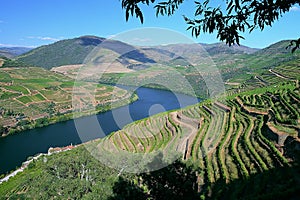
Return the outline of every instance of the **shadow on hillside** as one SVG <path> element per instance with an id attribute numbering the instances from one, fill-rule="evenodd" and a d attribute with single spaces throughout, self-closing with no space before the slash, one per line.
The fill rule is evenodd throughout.
<path id="1" fill-rule="evenodd" d="M 264 172 L 251 175 L 246 179 L 239 179 L 232 181 L 228 184 L 225 184 L 223 180 L 218 180 L 212 188 L 211 193 L 211 199 L 247 199 L 251 200 L 258 199 L 264 200 L 285 199 L 299 199 L 300 195 L 300 169 L 299 164 L 291 167 L 285 167 L 275 168 Z"/>
<path id="2" fill-rule="evenodd" d="M 197 179 L 198 181 L 197 174 L 200 172 L 197 172 L 191 167 L 177 160 L 176 162 L 163 169 L 157 171 L 135 175 L 135 179 L 126 179 L 120 176 L 113 188 L 114 195 L 109 199 L 112 200 L 142 199 L 167 200 L 180 200 L 185 199 L 189 200 L 204 199 L 264 199 L 299 199 L 300 193 L 300 167 L 297 165 L 290 167 L 275 168 L 261 173 L 250 175 L 251 177 L 234 180 L 226 184 L 224 180 L 220 179 L 213 184 L 208 184 L 198 188 Z"/>
<path id="3" fill-rule="evenodd" d="M 153 172 L 140 174 L 135 176 L 134 180 L 130 179 L 124 179 L 123 177 L 119 177 L 119 179 L 113 187 L 114 196 L 109 199 L 111 200 L 119 200 L 124 199 L 128 200 L 137 199 L 166 199 L 170 200 L 193 199 L 198 199 L 197 186 L 197 177 L 193 169 L 178 161 L 176 162 L 169 166 L 159 170 Z"/>

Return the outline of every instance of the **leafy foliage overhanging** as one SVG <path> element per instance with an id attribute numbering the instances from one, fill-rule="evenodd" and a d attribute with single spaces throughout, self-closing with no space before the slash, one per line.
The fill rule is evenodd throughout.
<path id="1" fill-rule="evenodd" d="M 247 31 L 251 32 L 256 29 L 264 30 L 265 26 L 272 26 L 274 22 L 280 18 L 283 14 L 289 12 L 293 6 L 300 4 L 300 0 L 232 0 L 220 1 L 225 7 L 220 6 L 216 7 L 210 6 L 211 0 L 206 0 L 204 1 L 195 1 L 195 11 L 192 18 L 183 15 L 184 19 L 188 26 L 187 30 L 190 30 L 193 36 L 198 37 L 201 32 L 206 33 L 210 33 L 217 32 L 217 38 L 222 41 L 224 41 L 229 45 L 240 44 L 240 40 L 245 38 L 240 34 Z M 156 10 L 156 16 L 173 15 L 180 5 L 184 3 L 184 0 L 169 0 L 165 1 L 153 0 L 122 0 L 122 7 L 125 11 L 126 15 L 126 20 L 128 20 L 130 15 L 139 18 L 142 24 L 144 21 L 143 13 L 140 7 L 142 4 L 150 6 L 150 4 L 155 3 L 154 9 Z M 292 41 L 288 48 L 292 47 L 292 52 L 293 52 L 300 47 L 300 38 Z"/>

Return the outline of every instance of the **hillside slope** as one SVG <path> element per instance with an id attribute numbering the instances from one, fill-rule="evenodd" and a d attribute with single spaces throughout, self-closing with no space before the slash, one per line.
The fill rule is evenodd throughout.
<path id="1" fill-rule="evenodd" d="M 80 64 L 83 60 L 93 48 L 101 43 L 105 39 L 101 38 L 88 37 L 90 39 L 82 38 L 78 38 L 59 41 L 55 43 L 48 45 L 42 46 L 32 50 L 16 58 L 18 60 L 30 64 L 34 66 L 39 66 L 48 69 L 52 67 L 57 66 L 71 64 Z"/>
<path id="2" fill-rule="evenodd" d="M 64 65 L 82 64 L 87 55 L 97 46 L 101 43 L 103 48 L 108 49 L 117 54 L 118 61 L 126 67 L 135 67 L 129 65 L 137 64 L 141 65 L 151 63 L 171 64 L 177 62 L 171 62 L 173 60 L 177 61 L 180 56 L 184 58 L 187 65 L 191 63 L 195 64 L 197 60 L 193 60 L 194 56 L 192 49 L 200 50 L 198 44 L 180 44 L 163 46 L 143 47 L 135 47 L 119 41 L 113 40 L 107 40 L 104 38 L 93 36 L 83 36 L 78 38 L 70 39 L 59 41 L 49 45 L 39 47 L 16 58 L 25 63 L 46 68 L 47 69 Z M 258 50 L 243 46 L 237 46 L 229 47 L 222 43 L 217 43 L 215 44 L 201 44 L 205 54 L 208 54 L 213 57 L 223 56 L 221 57 L 226 59 L 226 55 L 238 54 L 239 55 L 252 53 Z M 197 49 L 193 46 L 198 46 Z"/>
<path id="3" fill-rule="evenodd" d="M 225 101 L 219 100 L 214 102 L 208 101 L 180 110 L 157 115 L 131 124 L 105 138 L 86 144 L 85 148 L 81 146 L 70 151 L 43 157 L 31 163 L 25 171 L 1 185 L 0 192 L 5 198 L 35 198 L 60 196 L 62 198 L 91 198 L 97 196 L 103 199 L 109 199 L 123 191 L 130 191 L 136 187 L 148 194 L 152 194 L 143 184 L 146 180 L 137 175 L 127 174 L 125 170 L 139 169 L 152 162 L 151 159 L 142 160 L 138 153 L 149 155 L 159 151 L 168 159 L 172 152 L 180 153 L 180 159 L 192 163 L 197 172 L 196 182 L 190 182 L 189 186 L 197 183 L 196 192 L 201 199 L 236 199 L 242 197 L 246 199 L 291 199 L 296 198 L 299 191 L 299 170 L 296 165 L 299 160 L 299 150 L 300 142 L 298 132 L 299 128 L 300 103 L 300 89 L 293 84 L 289 84 L 240 94 Z M 95 158 L 101 155 L 101 161 L 109 160 L 109 166 L 113 166 L 117 169 L 111 169 L 98 162 Z M 137 154 L 134 160 L 126 156 L 129 152 Z M 163 192 L 172 192 L 173 188 L 165 186 Z M 165 171 L 167 177 L 172 176 L 173 171 Z M 159 182 L 154 182 L 152 187 L 159 188 Z M 128 192 L 127 194 L 132 198 L 138 194 Z M 125 181 L 117 182 L 126 179 L 131 182 L 127 185 Z M 194 179 L 186 179 L 187 183 Z M 153 173 L 149 173 L 150 178 Z"/>
<path id="4" fill-rule="evenodd" d="M 147 63 L 148 62 L 152 63 L 155 62 L 151 59 L 146 57 L 134 47 L 119 41 L 109 40 L 102 38 L 94 36 L 84 36 L 77 38 L 64 40 L 56 42 L 52 44 L 39 47 L 35 49 L 16 58 L 19 61 L 33 65 L 42 67 L 48 69 L 59 66 L 67 65 L 82 64 L 87 56 L 89 55 L 94 48 L 101 44 L 103 48 L 109 50 L 105 54 L 114 53 L 118 55 L 116 58 L 119 56 L 119 62 L 126 64 L 131 62 L 128 60 L 134 60 L 137 62 Z"/>
<path id="5" fill-rule="evenodd" d="M 0 47 L 0 56 L 3 56 L 8 58 L 12 58 L 25 53 L 31 50 L 33 48 L 23 47 Z"/>
<path id="6" fill-rule="evenodd" d="M 132 97 L 127 91 L 113 86 L 103 85 L 95 83 L 83 82 L 77 82 L 76 88 L 83 94 L 77 95 L 78 91 L 73 91 L 74 87 L 74 80 L 62 75 L 40 68 L 35 67 L 25 68 L 9 67 L 11 68 L 0 68 L 0 128 L 1 126 L 0 136 L 31 128 L 47 125 L 54 122 L 66 120 L 72 118 L 76 112 L 80 115 L 88 115 L 92 112 L 102 112 L 110 109 L 110 103 L 115 102 L 121 106 L 130 102 Z M 80 108 L 80 112 L 74 108 Z"/>
<path id="7" fill-rule="evenodd" d="M 178 81 L 178 76 L 187 80 L 192 87 L 196 95 L 205 99 L 209 95 L 204 78 L 208 79 L 217 80 L 220 75 L 228 89 L 239 87 L 247 80 L 277 66 L 284 62 L 300 60 L 300 53 L 296 51 L 293 55 L 286 47 L 289 41 L 281 41 L 261 50 L 240 46 L 235 46 L 229 47 L 222 43 L 210 44 L 175 44 L 162 46 L 142 47 L 131 47 L 131 50 L 126 44 L 113 41 L 104 45 L 110 50 L 102 52 L 102 57 L 98 60 L 97 66 L 92 69 L 88 68 L 84 77 L 87 79 L 99 81 L 103 83 L 132 85 L 152 83 L 163 84 L 168 80 L 165 86 L 173 85 L 176 92 L 178 92 L 192 95 L 187 88 L 182 86 Z M 55 67 L 53 70 L 67 75 L 71 77 L 76 77 L 81 66 L 80 65 L 74 66 L 67 65 L 62 67 Z M 109 46 L 118 46 L 118 49 L 129 49 L 132 51 L 123 55 L 115 48 Z M 101 69 L 106 69 L 103 75 L 103 70 L 99 70 L 98 65 L 102 67 Z M 85 74 L 84 69 L 80 74 Z M 161 87 L 152 85 L 151 87 Z"/>
<path id="8" fill-rule="evenodd" d="M 78 147 L 69 151 L 42 157 L 31 163 L 27 169 L 7 182 L 1 184 L 0 194 L 6 198 L 46 198 L 58 196 L 62 198 L 95 198 L 101 196 L 102 199 L 118 199 L 118 195 L 124 197 L 122 192 L 136 190 L 149 195 L 160 187 L 157 181 L 153 184 L 153 190 L 147 190 L 145 175 L 125 173 L 128 171 L 146 169 L 155 166 L 157 152 L 161 152 L 165 161 L 172 161 L 174 155 L 188 165 L 192 165 L 195 170 L 196 179 L 186 179 L 189 184 L 197 186 L 195 192 L 200 199 L 236 199 L 242 197 L 246 199 L 297 199 L 299 190 L 299 178 L 300 174 L 299 163 L 300 135 L 300 94 L 299 83 L 300 69 L 298 60 L 292 60 L 272 68 L 265 68 L 262 72 L 248 80 L 230 96 L 225 99 L 209 100 L 183 109 L 160 114 L 133 123 L 103 139 L 97 140 Z M 156 174 L 164 173 L 167 177 L 184 175 L 173 174 L 172 170 L 161 170 L 148 174 L 151 181 Z M 164 192 L 172 194 L 173 188 L 164 187 Z M 100 157 L 105 164 L 117 169 L 112 169 L 97 161 Z M 137 193 L 126 192 L 132 200 Z M 146 159 L 139 156 L 151 155 Z M 127 155 L 137 155 L 132 157 Z"/>
<path id="9" fill-rule="evenodd" d="M 250 68 L 255 68 L 259 67 L 264 69 L 268 68 L 272 68 L 289 61 L 295 60 L 300 58 L 300 52 L 296 51 L 295 53 L 291 53 L 291 49 L 286 49 L 286 47 L 290 44 L 290 40 L 284 40 L 271 45 L 254 53 L 245 60 L 246 66 Z"/>

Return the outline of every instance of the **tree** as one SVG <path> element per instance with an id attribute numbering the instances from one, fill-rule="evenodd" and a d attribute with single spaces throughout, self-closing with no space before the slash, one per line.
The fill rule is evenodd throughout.
<path id="1" fill-rule="evenodd" d="M 188 26 L 187 30 L 190 30 L 193 36 L 198 37 L 201 32 L 206 33 L 210 33 L 217 32 L 217 38 L 222 41 L 225 41 L 229 46 L 235 44 L 240 44 L 240 39 L 244 39 L 240 34 L 247 31 L 251 32 L 256 29 L 264 30 L 265 26 L 270 26 L 284 14 L 284 13 L 289 12 L 292 7 L 300 4 L 300 0 L 233 0 L 219 1 L 224 4 L 224 6 L 212 7 L 210 5 L 212 1 L 210 0 L 203 1 L 195 1 L 195 8 L 194 17 L 190 18 L 186 16 L 183 16 Z M 184 3 L 184 0 L 122 0 L 122 7 L 126 12 L 126 20 L 128 20 L 130 15 L 139 18 L 142 24 L 144 20 L 142 11 L 139 6 L 142 4 L 148 5 L 155 3 L 154 9 L 156 10 L 156 16 L 162 15 L 166 15 L 170 16 L 174 14 L 177 9 Z M 292 41 L 288 47 L 293 47 L 292 52 L 300 48 L 300 38 Z"/>
<path id="2" fill-rule="evenodd" d="M 180 161 L 176 161 L 171 165 L 159 170 L 147 173 L 140 174 L 135 176 L 135 181 L 131 179 L 125 179 L 120 177 L 113 187 L 113 191 L 114 195 L 109 200 L 134 199 L 142 199 L 165 200 L 170 199 L 174 200 L 187 199 L 199 199 L 200 194 L 198 192 L 197 175 L 196 171 L 191 167 Z"/>

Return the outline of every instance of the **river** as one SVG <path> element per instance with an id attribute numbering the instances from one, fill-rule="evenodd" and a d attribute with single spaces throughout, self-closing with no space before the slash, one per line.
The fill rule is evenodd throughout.
<path id="1" fill-rule="evenodd" d="M 72 144 L 79 144 L 94 139 L 102 137 L 120 129 L 127 124 L 133 121 L 139 120 L 160 112 L 181 108 L 197 103 L 199 100 L 190 96 L 178 94 L 163 90 L 140 87 L 136 91 L 140 99 L 129 105 L 125 106 L 93 116 L 89 116 L 58 123 L 44 127 L 25 131 L 14 135 L 10 135 L 0 139 L 0 174 L 6 173 L 19 167 L 28 157 L 33 156 L 39 153 L 46 153 L 50 147 L 57 147 L 66 146 Z M 99 123 L 101 126 L 101 133 L 99 133 Z M 98 120 L 97 125 L 91 122 Z M 77 129 L 81 133 L 79 137 Z M 84 137 L 82 136 L 82 132 L 85 132 Z"/>

